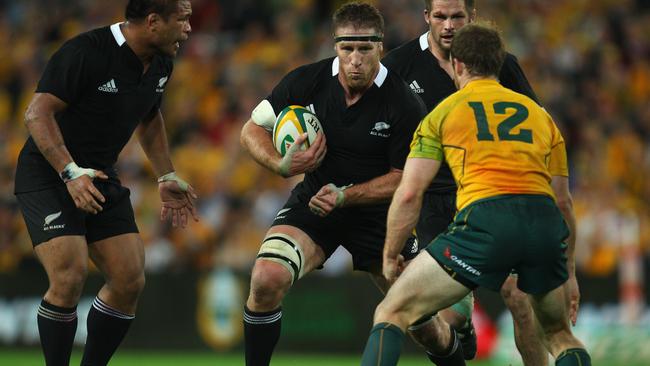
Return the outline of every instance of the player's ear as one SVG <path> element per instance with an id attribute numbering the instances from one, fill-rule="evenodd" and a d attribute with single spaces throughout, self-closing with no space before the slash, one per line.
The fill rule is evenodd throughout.
<path id="1" fill-rule="evenodd" d="M 459 76 L 463 75 L 466 70 L 465 65 L 464 63 L 456 58 L 452 58 L 452 63 L 454 68 L 454 72 Z"/>
<path id="2" fill-rule="evenodd" d="M 477 18 L 477 12 L 476 8 L 474 8 L 470 11 L 469 16 L 469 23 L 475 22 Z"/>
<path id="3" fill-rule="evenodd" d="M 145 23 L 147 27 L 147 28 L 155 30 L 157 29 L 159 24 L 161 20 L 160 15 L 156 13 L 152 13 L 148 15 L 147 15 L 145 19 Z"/>
<path id="4" fill-rule="evenodd" d="M 429 19 L 428 15 L 429 17 L 429 11 L 426 9 L 424 9 L 423 14 L 425 22 L 428 24 L 430 23 Z"/>

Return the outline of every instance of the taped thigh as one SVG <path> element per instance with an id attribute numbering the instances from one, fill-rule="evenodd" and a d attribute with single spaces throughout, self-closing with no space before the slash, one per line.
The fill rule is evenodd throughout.
<path id="1" fill-rule="evenodd" d="M 303 276 L 304 262 L 304 255 L 296 240 L 290 236 L 285 234 L 276 233 L 270 235 L 264 239 L 259 252 L 256 258 L 272 261 L 282 265 L 292 274 L 292 283 L 294 282 Z"/>

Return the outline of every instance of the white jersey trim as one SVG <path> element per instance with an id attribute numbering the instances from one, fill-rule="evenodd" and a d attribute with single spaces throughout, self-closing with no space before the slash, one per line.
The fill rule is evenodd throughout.
<path id="1" fill-rule="evenodd" d="M 419 37 L 419 41 L 420 47 L 422 51 L 427 50 L 429 47 L 428 40 L 428 36 L 429 32 L 427 32 L 425 33 Z"/>
<path id="2" fill-rule="evenodd" d="M 126 40 L 121 30 L 120 25 L 124 23 L 122 22 L 119 23 L 111 24 L 110 28 L 115 40 L 120 48 L 126 41 Z"/>
<path id="3" fill-rule="evenodd" d="M 375 76 L 374 82 L 378 87 L 382 86 L 388 74 L 388 71 L 386 67 L 380 62 L 380 69 L 376 77 Z M 332 76 L 337 76 L 339 71 L 339 58 L 337 57 L 333 59 L 332 68 Z"/>

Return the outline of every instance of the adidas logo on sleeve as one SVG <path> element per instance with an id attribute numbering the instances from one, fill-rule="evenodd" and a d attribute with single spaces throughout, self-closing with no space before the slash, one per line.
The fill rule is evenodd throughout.
<path id="1" fill-rule="evenodd" d="M 409 85 L 410 87 L 415 93 L 420 94 L 424 93 L 424 89 L 420 87 L 416 80 L 413 80 Z"/>
<path id="2" fill-rule="evenodd" d="M 101 91 L 111 93 L 117 93 L 118 91 L 118 89 L 113 78 L 111 80 L 102 85 L 98 87 L 98 90 Z"/>

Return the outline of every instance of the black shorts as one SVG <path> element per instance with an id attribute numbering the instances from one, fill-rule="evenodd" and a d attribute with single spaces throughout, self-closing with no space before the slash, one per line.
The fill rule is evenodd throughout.
<path id="1" fill-rule="evenodd" d="M 38 191 L 17 193 L 16 197 L 26 223 L 28 231 L 34 246 L 60 236 L 77 235 L 84 235 L 88 243 L 127 233 L 138 233 L 130 198 L 130 191 L 116 182 L 96 181 L 94 183 L 98 190 L 104 195 L 106 202 L 102 204 L 103 210 L 97 214 L 89 214 L 77 208 L 74 203 L 64 184 Z"/>
<path id="2" fill-rule="evenodd" d="M 416 227 L 416 233 L 420 247 L 423 248 L 427 247 L 439 234 L 444 233 L 453 221 L 456 210 L 456 192 L 442 193 L 430 192 L 426 192 L 423 197 L 423 201 L 418 223 Z"/>
<path id="3" fill-rule="evenodd" d="M 294 192 L 282 209 L 281 208 L 271 226 L 284 225 L 293 226 L 305 232 L 324 251 L 327 259 L 341 245 L 352 255 L 354 269 L 370 272 L 381 270 L 386 229 L 387 209 L 383 207 L 352 207 L 336 209 L 324 218 L 313 214 L 309 209 L 307 202 L 298 198 L 298 194 Z M 405 245 L 402 254 L 406 260 L 414 258 L 419 250 L 415 237 L 410 237 Z"/>

